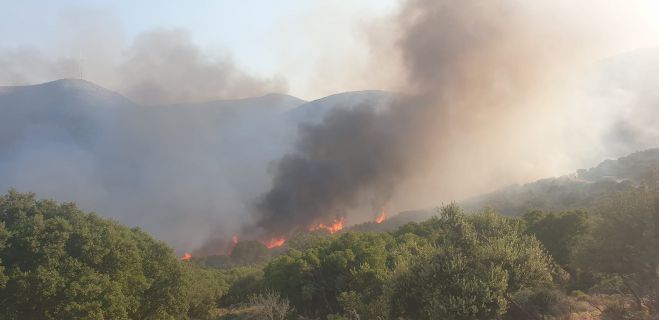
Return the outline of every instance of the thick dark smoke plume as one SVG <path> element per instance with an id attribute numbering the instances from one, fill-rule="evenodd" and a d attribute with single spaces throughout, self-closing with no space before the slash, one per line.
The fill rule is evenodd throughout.
<path id="1" fill-rule="evenodd" d="M 413 96 L 396 99 L 386 108 L 377 111 L 372 105 L 345 110 L 338 108 L 319 124 L 300 128 L 297 149 L 278 162 L 272 188 L 256 203 L 258 226 L 271 236 L 285 234 L 298 227 L 331 222 L 338 216 L 345 216 L 356 210 L 364 210 L 365 202 L 381 206 L 394 199 L 399 188 L 405 189 L 402 205 L 435 205 L 444 200 L 454 200 L 471 192 L 488 190 L 495 183 L 509 183 L 512 176 L 539 172 L 531 164 L 548 165 L 547 153 L 565 154 L 557 135 L 563 122 L 549 115 L 563 111 L 554 105 L 555 97 L 571 79 L 572 73 L 602 45 L 599 38 L 591 37 L 591 29 L 578 27 L 570 17 L 564 18 L 562 5 L 541 5 L 511 0 L 499 1 L 456 1 L 412 0 L 405 2 L 395 21 L 401 31 L 395 40 L 407 78 L 401 87 L 406 87 Z"/>
<path id="2" fill-rule="evenodd" d="M 264 214 L 257 224 L 271 236 L 283 235 L 295 228 L 304 228 L 321 223 L 327 224 L 340 217 L 345 217 L 348 209 L 358 206 L 364 193 L 372 192 L 372 202 L 377 209 L 392 195 L 396 183 L 405 176 L 408 155 L 415 150 L 405 140 L 414 128 L 409 127 L 415 123 L 411 109 L 399 108 L 384 110 L 376 110 L 374 106 L 360 105 L 351 109 L 339 109 L 327 115 L 321 124 L 299 126 L 297 151 L 282 158 L 277 166 L 272 188 L 258 204 L 257 209 Z"/>

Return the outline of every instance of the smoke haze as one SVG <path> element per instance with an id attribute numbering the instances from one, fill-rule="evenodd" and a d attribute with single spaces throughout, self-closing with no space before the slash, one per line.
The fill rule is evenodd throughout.
<path id="1" fill-rule="evenodd" d="M 160 30 L 141 34 L 128 49 L 126 59 L 119 68 L 120 72 L 120 83 L 125 86 L 123 90 L 128 96 L 141 103 L 152 104 L 163 104 L 175 102 L 202 102 L 216 99 L 239 98 L 251 97 L 273 92 L 286 93 L 286 83 L 282 78 L 272 79 L 261 79 L 248 75 L 234 64 L 229 57 L 212 58 L 207 56 L 191 42 L 190 36 L 186 32 L 179 30 Z"/>
<path id="2" fill-rule="evenodd" d="M 343 54 L 332 58 L 330 49 L 311 64 L 319 71 L 308 79 L 309 86 L 335 88 L 372 84 L 400 93 L 356 92 L 307 103 L 291 96 L 261 94 L 288 91 L 288 78 L 252 74 L 237 64 L 228 52 L 212 53 L 198 45 L 185 29 L 156 29 L 140 33 L 129 41 L 113 27 L 116 22 L 96 16 L 100 31 L 79 37 L 77 47 L 101 47 L 81 60 L 73 55 L 61 55 L 26 47 L 0 51 L 0 83 L 25 85 L 46 79 L 75 77 L 82 73 L 130 98 L 128 99 L 84 81 L 70 80 L 23 88 L 0 88 L 0 188 L 14 187 L 65 201 L 72 201 L 128 224 L 141 226 L 181 251 L 197 247 L 202 254 L 224 253 L 232 235 L 239 232 L 244 239 L 279 236 L 320 223 L 326 224 L 345 216 L 350 224 L 373 219 L 383 205 L 390 212 L 431 207 L 506 185 L 562 174 L 637 150 L 658 146 L 658 49 L 630 52 L 634 48 L 655 44 L 657 26 L 645 24 L 643 1 L 611 3 L 604 9 L 599 1 L 554 1 L 550 2 L 407 0 L 392 16 L 363 24 L 359 31 L 370 50 L 353 61 Z M 319 35 L 317 51 L 334 45 Z M 363 99 L 369 96 L 388 95 L 387 99 Z M 302 61 L 305 55 L 295 52 L 290 55 Z M 248 100 L 214 101 L 259 96 Z"/>
<path id="3" fill-rule="evenodd" d="M 560 173 L 555 170 L 577 162 L 565 163 L 569 155 L 577 159 L 584 145 L 600 143 L 596 140 L 580 139 L 574 150 L 569 144 L 571 136 L 592 128 L 581 119 L 581 128 L 572 126 L 564 117 L 587 116 L 580 110 L 570 110 L 574 105 L 564 99 L 590 64 L 618 50 L 626 35 L 619 30 L 624 26 L 612 24 L 615 12 L 594 12 L 592 7 L 568 7 L 593 15 L 588 25 L 580 22 L 581 17 L 561 2 L 541 5 L 516 1 L 438 1 L 412 0 L 405 2 L 394 22 L 400 30 L 393 41 L 400 52 L 399 60 L 408 77 L 399 85 L 414 95 L 393 100 L 387 109 L 376 112 L 372 106 L 360 106 L 350 110 L 338 109 L 326 117 L 323 123 L 300 128 L 296 150 L 279 161 L 271 189 L 258 202 L 257 209 L 261 217 L 258 225 L 270 235 L 285 234 L 300 226 L 328 223 L 353 211 L 372 214 L 385 205 L 403 209 L 436 205 L 441 201 L 449 201 L 509 183 Z M 605 40 L 601 36 L 603 30 L 613 30 Z M 365 209 L 365 203 L 375 204 L 373 209 Z"/>
<path id="4" fill-rule="evenodd" d="M 0 54 L 0 68 L 5 71 L 0 76 L 0 83 L 6 85 L 20 85 L 62 78 L 89 78 L 113 85 L 118 91 L 140 104 L 149 105 L 160 105 L 203 102 L 214 100 L 252 97 L 274 92 L 287 93 L 287 84 L 285 79 L 279 76 L 264 78 L 251 75 L 235 64 L 229 54 L 213 55 L 205 52 L 193 43 L 190 34 L 183 29 L 157 29 L 141 33 L 129 44 L 122 43 L 118 40 L 113 44 L 118 47 L 101 53 L 89 52 L 83 57 L 57 57 L 47 56 L 36 48 L 25 47 L 3 50 Z M 81 37 L 78 41 L 85 47 L 94 47 L 98 39 Z"/>

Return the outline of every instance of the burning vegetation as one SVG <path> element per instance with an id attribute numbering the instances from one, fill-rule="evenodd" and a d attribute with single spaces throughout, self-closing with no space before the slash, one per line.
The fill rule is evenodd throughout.
<path id="1" fill-rule="evenodd" d="M 376 218 L 375 221 L 376 224 L 379 224 L 386 220 L 386 212 L 384 208 L 382 208 L 380 212 Z"/>
<path id="2" fill-rule="evenodd" d="M 266 248 L 270 249 L 274 248 L 279 247 L 285 244 L 286 240 L 285 237 L 281 236 L 282 237 L 277 237 L 266 240 L 261 242 Z"/>
<path id="3" fill-rule="evenodd" d="M 305 229 L 301 229 L 307 232 L 313 232 L 322 231 L 331 234 L 335 234 L 344 230 L 348 226 L 346 217 L 339 216 L 328 222 L 320 222 L 313 224 Z M 256 240 L 268 249 L 272 249 L 280 247 L 286 243 L 287 239 L 287 235 L 280 235 L 267 238 L 263 238 Z M 228 249 L 227 249 L 226 253 L 221 253 L 221 255 L 231 256 L 234 248 L 241 242 L 239 234 L 234 234 L 231 238 Z M 387 214 L 385 209 L 383 206 L 374 219 L 372 223 L 379 224 L 385 221 Z M 185 261 L 189 260 L 192 256 L 187 251 L 181 259 Z M 209 255 L 201 253 L 202 256 Z"/>
<path id="4" fill-rule="evenodd" d="M 320 223 L 316 225 L 312 226 L 308 229 L 310 231 L 325 230 L 331 234 L 333 234 L 340 231 L 344 228 L 346 223 L 346 219 L 344 217 L 340 217 L 335 219 L 332 223 L 328 224 Z"/>
<path id="5" fill-rule="evenodd" d="M 192 257 L 192 256 L 189 252 L 185 252 L 181 258 L 182 261 L 189 261 Z"/>

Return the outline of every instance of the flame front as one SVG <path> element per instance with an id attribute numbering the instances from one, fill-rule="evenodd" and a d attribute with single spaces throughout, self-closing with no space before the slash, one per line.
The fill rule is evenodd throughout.
<path id="1" fill-rule="evenodd" d="M 383 222 L 386 218 L 386 212 L 384 208 L 382 208 L 378 216 L 376 217 L 375 222 L 375 223 L 379 224 Z"/>
<path id="2" fill-rule="evenodd" d="M 287 240 L 283 237 L 276 237 L 269 240 L 261 241 L 263 245 L 267 247 L 269 249 L 282 246 L 286 241 Z"/>
<path id="3" fill-rule="evenodd" d="M 189 252 L 185 252 L 181 259 L 183 261 L 189 261 L 192 257 L 192 256 Z"/>
<path id="4" fill-rule="evenodd" d="M 318 230 L 323 229 L 327 231 L 331 234 L 333 234 L 343 229 L 347 220 L 343 217 L 342 217 L 335 219 L 333 223 L 329 225 L 324 225 L 326 224 L 321 223 L 315 226 L 310 227 L 308 231 L 314 231 Z"/>

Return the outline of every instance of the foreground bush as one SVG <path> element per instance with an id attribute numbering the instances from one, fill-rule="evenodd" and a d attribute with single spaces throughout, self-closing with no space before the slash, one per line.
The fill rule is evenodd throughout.
<path id="1" fill-rule="evenodd" d="M 519 291 L 549 284 L 552 280 L 550 259 L 543 251 L 539 242 L 533 237 L 523 234 L 519 220 L 505 218 L 489 213 L 466 217 L 457 206 L 450 205 L 442 210 L 441 217 L 422 224 L 416 229 L 427 234 L 429 229 L 436 246 L 434 251 L 418 259 L 406 272 L 402 272 L 395 282 L 395 293 L 392 297 L 393 315 L 407 319 L 495 319 L 501 317 L 508 309 L 511 297 Z M 417 232 L 413 228 L 408 231 Z"/>
<path id="2" fill-rule="evenodd" d="M 23 194 L 11 191 L 6 195 L 0 197 L 0 305 L 0 319 L 180 319 L 187 311 L 183 273 L 179 263 L 170 248 L 137 229 L 129 229 L 117 223 L 81 211 L 73 204 L 58 204 L 49 200 L 36 200 L 33 194 Z"/>
<path id="3" fill-rule="evenodd" d="M 264 280 L 265 286 L 279 292 L 290 300 L 297 311 L 303 314 L 315 316 L 339 313 L 345 310 L 346 297 L 351 296 L 351 305 L 360 305 L 376 306 L 383 293 L 389 275 L 388 254 L 395 245 L 393 238 L 389 234 L 346 233 L 317 243 L 312 247 L 302 251 L 292 249 L 283 255 L 271 261 L 264 269 Z"/>

